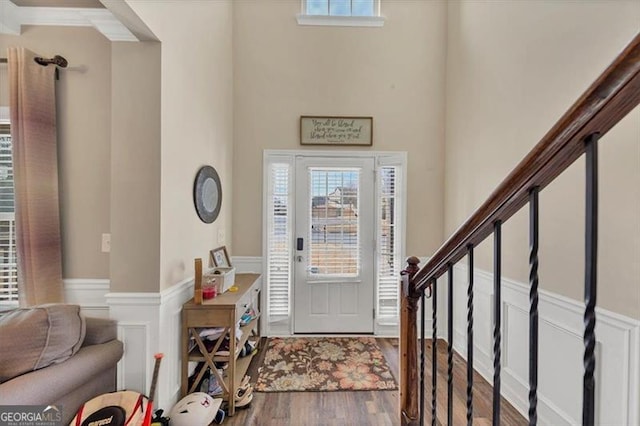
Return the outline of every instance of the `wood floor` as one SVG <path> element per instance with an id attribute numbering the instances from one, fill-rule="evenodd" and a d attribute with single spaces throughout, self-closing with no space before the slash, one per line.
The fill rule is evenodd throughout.
<path id="1" fill-rule="evenodd" d="M 224 421 L 224 425 L 295 426 L 338 426 L 399 425 L 399 391 L 390 391 L 318 392 L 254 393 L 254 398 L 249 408 L 238 410 L 234 417 L 229 417 Z M 466 425 L 466 364 L 458 355 L 454 353 L 454 425 Z M 474 377 L 474 424 L 480 425 L 491 424 L 492 391 L 491 386 L 477 373 Z M 446 387 L 447 363 L 446 342 L 438 341 L 437 424 L 446 424 L 447 417 L 446 406 L 447 391 Z M 379 345 L 386 358 L 390 368 L 397 379 L 399 370 L 398 359 L 398 339 L 377 339 Z M 502 398 L 502 426 L 527 424 L 526 420 L 507 402 Z M 427 360 L 426 389 L 425 424 L 431 424 L 431 364 L 428 355 Z M 265 351 L 261 351 L 253 359 L 248 373 L 251 377 L 251 384 L 256 382 L 259 367 L 263 361 Z M 428 354 L 431 350 L 431 341 L 426 341 Z"/>

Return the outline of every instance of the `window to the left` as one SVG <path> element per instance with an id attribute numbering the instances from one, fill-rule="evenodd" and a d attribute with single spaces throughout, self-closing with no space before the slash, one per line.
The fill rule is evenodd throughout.
<path id="1" fill-rule="evenodd" d="M 17 263 L 15 233 L 15 218 L 14 177 L 12 159 L 12 140 L 9 124 L 0 122 L 0 311 L 18 306 Z"/>

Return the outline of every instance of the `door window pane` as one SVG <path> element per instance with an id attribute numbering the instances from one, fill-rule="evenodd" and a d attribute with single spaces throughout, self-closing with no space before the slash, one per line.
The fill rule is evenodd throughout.
<path id="1" fill-rule="evenodd" d="M 358 169 L 343 169 L 309 168 L 309 174 L 310 190 L 312 195 L 310 208 L 311 216 L 309 235 L 308 241 L 310 241 L 308 275 L 359 276 L 360 260 L 359 229 L 358 214 L 359 184 L 360 174 Z"/>

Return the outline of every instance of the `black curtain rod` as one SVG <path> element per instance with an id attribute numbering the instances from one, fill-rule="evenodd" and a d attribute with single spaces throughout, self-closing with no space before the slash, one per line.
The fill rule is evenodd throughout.
<path id="1" fill-rule="evenodd" d="M 67 60 L 63 56 L 57 55 L 50 59 L 39 57 L 35 57 L 34 60 L 37 63 L 43 66 L 46 66 L 50 64 L 53 64 L 59 67 L 66 68 L 68 64 Z M 7 58 L 0 58 L 0 63 L 8 63 Z"/>

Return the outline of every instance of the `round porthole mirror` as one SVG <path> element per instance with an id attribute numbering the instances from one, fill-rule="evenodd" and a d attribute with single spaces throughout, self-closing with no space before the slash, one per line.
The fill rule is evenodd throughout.
<path id="1" fill-rule="evenodd" d="M 194 202 L 197 213 L 200 219 L 206 223 L 213 223 L 218 216 L 221 208 L 222 198 L 222 191 L 220 179 L 218 174 L 214 168 L 210 166 L 204 166 L 197 173 L 194 184 Z"/>

